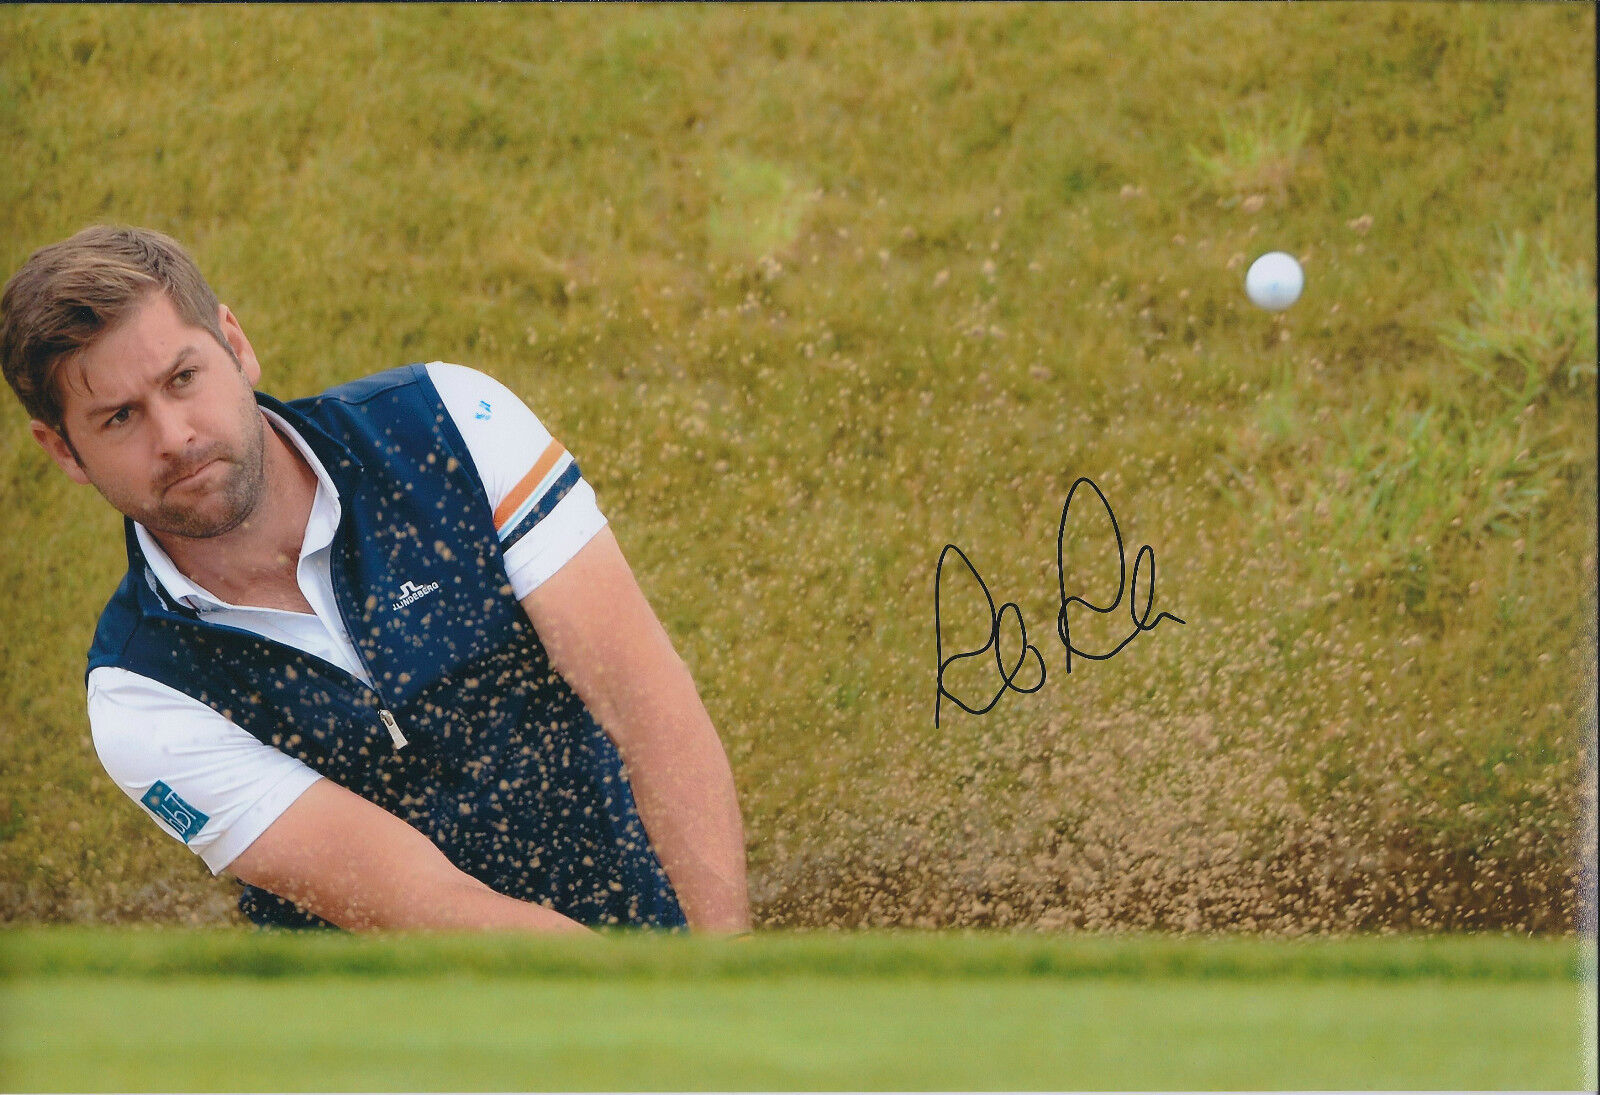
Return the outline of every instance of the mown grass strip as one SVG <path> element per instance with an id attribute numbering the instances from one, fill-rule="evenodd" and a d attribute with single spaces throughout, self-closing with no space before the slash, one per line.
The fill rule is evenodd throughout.
<path id="1" fill-rule="evenodd" d="M 1550 1090 L 1581 1087 L 1578 986 L 1559 982 L 1393 980 L 961 979 L 779 977 L 684 981 L 563 977 L 508 979 L 434 974 L 416 977 L 325 976 L 283 979 L 83 976 L 23 978 L 3 986 L 6 1021 L 0 1024 L 0 1087 L 23 1091 L 1056 1090 Z"/>
<path id="2" fill-rule="evenodd" d="M 0 935 L 0 977 L 81 974 L 133 976 L 184 974 L 271 978 L 322 975 L 410 976 L 445 973 L 514 977 L 587 976 L 612 978 L 731 979 L 794 975 L 838 977 L 1024 978 L 1355 979 L 1402 980 L 1424 978 L 1498 981 L 1577 980 L 1584 965 L 1576 939 L 1475 936 L 1270 940 L 1235 938 L 1121 937 L 911 933 L 833 934 L 782 933 L 737 940 L 630 935 L 583 943 L 512 936 L 299 935 L 225 931 L 155 931 L 64 928 L 19 930 Z"/>

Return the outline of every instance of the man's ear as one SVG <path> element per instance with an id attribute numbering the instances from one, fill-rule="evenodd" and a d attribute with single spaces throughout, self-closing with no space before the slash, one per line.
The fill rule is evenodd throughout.
<path id="1" fill-rule="evenodd" d="M 62 433 L 39 420 L 30 420 L 30 429 L 34 438 L 64 473 L 74 481 L 80 484 L 89 484 L 89 479 L 72 448 Z"/>
<path id="2" fill-rule="evenodd" d="M 259 382 L 261 372 L 259 362 L 238 320 L 227 306 L 219 304 L 219 324 L 226 341 L 240 363 L 241 368 L 252 388 Z"/>

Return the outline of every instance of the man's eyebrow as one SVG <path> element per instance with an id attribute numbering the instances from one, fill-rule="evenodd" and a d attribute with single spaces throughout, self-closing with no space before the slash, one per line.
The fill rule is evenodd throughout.
<path id="1" fill-rule="evenodd" d="M 158 378 L 157 385 L 164 384 L 183 368 L 187 360 L 197 352 L 196 346 L 188 345 L 179 350 L 171 363 Z M 94 405 L 82 412 L 84 417 L 92 419 L 119 409 L 133 401 L 123 400 Z"/>

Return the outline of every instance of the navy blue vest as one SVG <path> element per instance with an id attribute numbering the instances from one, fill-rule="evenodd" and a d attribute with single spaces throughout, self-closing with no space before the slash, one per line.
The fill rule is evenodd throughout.
<path id="1" fill-rule="evenodd" d="M 680 905 L 646 835 L 614 744 L 550 662 L 508 582 L 492 513 L 467 449 L 422 365 L 409 365 L 285 404 L 258 393 L 257 400 L 290 421 L 319 458 L 338 489 L 342 512 L 330 563 L 340 613 L 375 687 L 318 658 L 244 630 L 209 623 L 160 592 L 127 521 L 128 573 L 100 617 L 88 667 L 117 666 L 164 683 L 211 707 L 258 738 L 410 823 L 431 839 L 456 866 L 502 894 L 546 904 L 584 924 L 685 925 Z M 272 894 L 246 885 L 239 906 L 258 925 L 319 926 L 325 923 Z M 379 712 L 390 711 L 409 743 L 397 750 Z"/>

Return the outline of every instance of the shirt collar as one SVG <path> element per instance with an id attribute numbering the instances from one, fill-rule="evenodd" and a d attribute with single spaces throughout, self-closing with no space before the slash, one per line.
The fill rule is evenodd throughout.
<path id="1" fill-rule="evenodd" d="M 317 486 L 304 534 L 300 555 L 302 559 L 328 546 L 333 540 L 342 512 L 338 490 L 323 463 L 309 443 L 284 415 L 258 398 L 262 412 L 296 448 L 304 458 L 316 476 Z M 211 611 L 236 607 L 221 600 L 182 574 L 152 534 L 142 525 L 132 521 L 134 535 L 148 571 L 147 580 L 152 577 L 168 598 L 196 611 Z"/>

